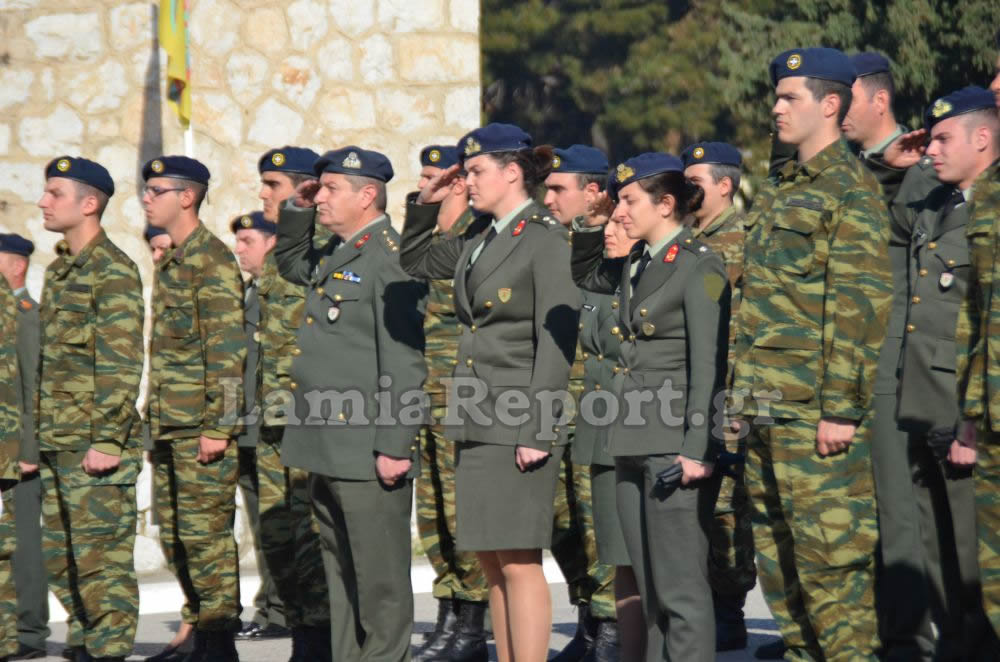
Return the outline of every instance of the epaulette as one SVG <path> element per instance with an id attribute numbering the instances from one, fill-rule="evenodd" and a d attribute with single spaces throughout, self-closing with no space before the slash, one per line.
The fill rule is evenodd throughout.
<path id="1" fill-rule="evenodd" d="M 562 227 L 558 220 L 548 214 L 543 215 L 539 214 L 533 214 L 526 220 L 539 224 L 548 228 L 557 227 Z"/>
<path id="2" fill-rule="evenodd" d="M 393 233 L 388 229 L 383 229 L 381 235 L 381 241 L 377 242 L 389 253 L 398 253 L 399 247 L 397 240 L 393 237 Z"/>
<path id="3" fill-rule="evenodd" d="M 680 244 L 687 250 L 699 256 L 712 253 L 711 249 L 705 244 L 699 240 L 691 237 L 687 237 Z"/>

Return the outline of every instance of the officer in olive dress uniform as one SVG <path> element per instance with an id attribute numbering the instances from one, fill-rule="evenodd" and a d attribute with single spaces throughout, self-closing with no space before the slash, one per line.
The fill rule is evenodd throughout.
<path id="1" fill-rule="evenodd" d="M 938 641 L 927 657 L 942 660 L 977 659 L 986 651 L 998 654 L 997 641 L 984 614 L 978 563 L 973 467 L 952 462 L 951 451 L 959 415 L 955 370 L 956 355 L 954 338 L 960 305 L 968 294 L 970 255 L 967 235 L 970 197 L 975 179 L 988 169 L 1000 152 L 1000 144 L 980 152 L 971 140 L 952 143 L 946 151 L 939 147 L 944 137 L 963 132 L 990 132 L 990 122 L 982 122 L 982 112 L 993 114 L 993 126 L 999 126 L 992 93 L 981 88 L 967 88 L 942 97 L 929 107 L 925 115 L 931 138 L 927 153 L 937 165 L 941 183 L 920 200 L 897 200 L 893 207 L 893 242 L 907 247 L 908 295 L 899 384 L 898 420 L 908 435 L 908 455 L 922 544 L 920 558 L 929 585 L 931 614 L 938 631 Z"/>
<path id="2" fill-rule="evenodd" d="M 574 224 L 573 276 L 582 288 L 609 294 L 619 291 L 621 351 L 613 390 L 622 409 L 609 432 L 608 450 L 615 459 L 619 519 L 645 608 L 647 662 L 665 659 L 708 662 L 715 659 L 714 615 L 708 573 L 708 534 L 719 484 L 710 478 L 717 449 L 710 436 L 716 413 L 716 397 L 723 388 L 728 340 L 730 288 L 721 259 L 704 244 L 692 238 L 682 218 L 700 203 L 704 192 L 684 178 L 682 160 L 669 154 L 645 153 L 619 164 L 612 175 L 611 192 L 627 215 L 626 228 L 630 237 L 641 239 L 626 258 L 607 259 L 602 256 L 603 240 L 597 228 Z"/>
<path id="3" fill-rule="evenodd" d="M 307 182 L 281 209 L 275 257 L 282 277 L 309 288 L 289 383 L 296 409 L 286 425 L 281 446 L 284 465 L 309 470 L 313 509 L 319 523 L 330 603 L 333 660 L 409 660 L 414 603 L 409 577 L 411 554 L 410 520 L 413 477 L 417 474 L 419 432 L 425 418 L 421 386 L 425 377 L 422 323 L 426 286 L 406 275 L 399 266 L 398 237 L 386 213 L 385 184 L 394 176 L 390 161 L 380 153 L 351 146 L 325 153 L 313 166 L 318 182 Z M 314 218 L 336 236 L 319 250 L 313 247 Z"/>

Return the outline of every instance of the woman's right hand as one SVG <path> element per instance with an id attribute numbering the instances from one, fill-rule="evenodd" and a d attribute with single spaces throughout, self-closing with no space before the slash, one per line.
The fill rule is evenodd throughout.
<path id="1" fill-rule="evenodd" d="M 421 190 L 416 202 L 419 204 L 437 204 L 442 202 L 446 198 L 450 191 L 451 184 L 458 175 L 459 177 L 460 167 L 459 163 L 442 170 L 437 174 L 429 179 L 423 189 Z"/>
<path id="2" fill-rule="evenodd" d="M 605 225 L 609 220 L 616 206 L 606 191 L 600 191 L 587 207 L 584 217 L 584 224 L 589 227 L 595 227 Z"/>
<path id="3" fill-rule="evenodd" d="M 551 455 L 548 452 L 523 446 L 517 446 L 515 454 L 516 465 L 522 473 L 527 471 L 546 460 Z"/>

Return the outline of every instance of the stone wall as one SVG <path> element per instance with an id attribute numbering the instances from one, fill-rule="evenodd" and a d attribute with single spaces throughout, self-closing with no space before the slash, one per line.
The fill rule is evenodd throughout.
<path id="1" fill-rule="evenodd" d="M 194 154 L 212 170 L 212 184 L 202 220 L 232 246 L 226 222 L 239 213 L 258 208 L 256 162 L 262 151 L 288 143 L 310 146 L 319 151 L 353 143 L 388 154 L 397 176 L 389 185 L 390 215 L 401 224 L 404 194 L 416 187 L 419 149 L 429 142 L 455 142 L 462 133 L 478 125 L 480 116 L 479 7 L 478 0 L 189 0 L 192 51 Z M 184 153 L 183 130 L 163 100 L 165 57 L 155 40 L 157 3 L 109 0 L 0 0 L 0 230 L 20 232 L 37 243 L 28 286 L 37 299 L 45 265 L 54 257 L 53 248 L 60 236 L 44 231 L 36 204 L 43 187 L 43 167 L 52 157 L 66 153 L 95 159 L 110 169 L 118 187 L 103 221 L 110 236 L 141 268 L 148 295 L 151 263 L 141 236 L 144 220 L 138 196 L 140 164 L 160 153 Z M 149 489 L 146 477 L 138 490 L 143 516 L 138 546 L 140 567 L 150 571 L 160 564 L 148 514 Z"/>

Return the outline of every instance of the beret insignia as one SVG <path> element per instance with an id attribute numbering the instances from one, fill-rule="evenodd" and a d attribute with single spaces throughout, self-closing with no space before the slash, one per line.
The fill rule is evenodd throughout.
<path id="1" fill-rule="evenodd" d="M 67 172 L 70 168 L 70 161 L 67 159 L 60 159 L 56 165 L 57 170 L 61 172 Z"/>
<path id="2" fill-rule="evenodd" d="M 635 173 L 633 169 L 623 163 L 622 163 L 617 166 L 616 171 L 616 177 L 619 183 L 621 183 L 633 176 Z"/>
<path id="3" fill-rule="evenodd" d="M 272 155 L 271 160 L 272 164 L 278 167 L 280 167 L 286 162 L 286 158 L 284 154 L 280 152 L 276 152 L 276 153 Z"/>
<path id="4" fill-rule="evenodd" d="M 356 152 L 351 151 L 348 155 L 342 162 L 342 166 L 346 168 L 359 169 L 362 167 L 362 163 Z"/>
<path id="5" fill-rule="evenodd" d="M 474 139 L 470 139 L 466 144 L 464 152 L 466 156 L 469 156 L 480 152 L 482 148 L 480 144 Z"/>
<path id="6" fill-rule="evenodd" d="M 942 99 L 938 99 L 934 104 L 931 110 L 932 117 L 938 118 L 951 111 L 953 108 L 952 104 Z"/>
<path id="7" fill-rule="evenodd" d="M 561 166 L 562 162 L 561 158 L 557 155 L 554 155 L 552 165 L 553 169 L 557 169 Z"/>
<path id="8" fill-rule="evenodd" d="M 702 147 L 698 147 L 693 150 L 692 155 L 694 159 L 700 159 L 704 157 L 705 152 Z"/>
<path id="9" fill-rule="evenodd" d="M 164 166 L 163 162 L 157 159 L 153 161 L 150 165 L 151 170 L 156 173 L 160 173 L 164 171 Z"/>
<path id="10" fill-rule="evenodd" d="M 244 215 L 240 220 L 240 225 L 244 228 L 252 228 L 253 222 L 250 216 Z"/>
<path id="11" fill-rule="evenodd" d="M 441 152 L 436 149 L 432 149 L 428 155 L 428 159 L 433 163 L 437 163 L 441 158 Z"/>
<path id="12" fill-rule="evenodd" d="M 791 70 L 795 70 L 799 68 L 802 64 L 802 60 L 801 55 L 796 53 L 789 56 L 786 62 L 787 68 Z"/>

